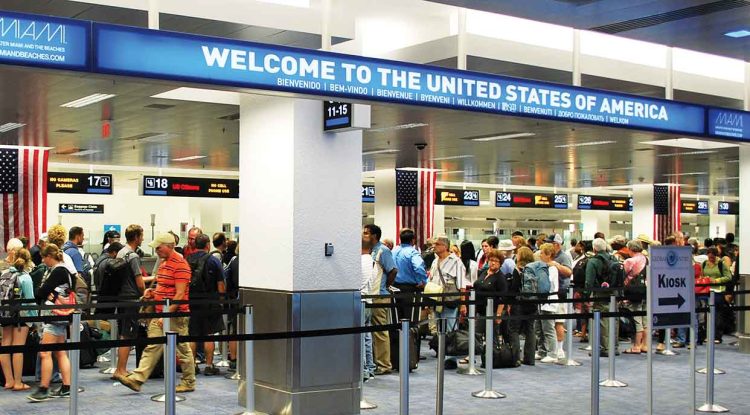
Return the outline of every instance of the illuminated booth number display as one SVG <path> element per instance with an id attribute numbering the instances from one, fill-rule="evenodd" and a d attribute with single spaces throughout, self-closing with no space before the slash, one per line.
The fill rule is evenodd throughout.
<path id="1" fill-rule="evenodd" d="M 507 192 L 497 192 L 495 203 L 496 207 L 510 207 L 533 208 L 543 208 L 568 209 L 568 194 L 553 194 L 531 193 Z"/>
<path id="2" fill-rule="evenodd" d="M 632 211 L 633 207 L 633 198 L 600 196 L 582 195 L 578 195 L 578 210 L 598 210 L 621 211 Z"/>
<path id="3" fill-rule="evenodd" d="M 709 206 L 707 201 L 681 201 L 681 213 L 690 214 L 709 214 Z"/>
<path id="4" fill-rule="evenodd" d="M 326 131 L 347 128 L 351 127 L 352 121 L 352 104 L 348 103 L 332 101 L 324 101 L 324 131 Z"/>
<path id="5" fill-rule="evenodd" d="M 152 196 L 202 197 L 217 198 L 239 198 L 239 180 L 233 179 L 210 179 L 186 177 L 169 177 L 143 176 L 143 195 Z"/>
<path id="6" fill-rule="evenodd" d="M 467 206 L 479 206 L 479 190 L 458 190 L 436 189 L 436 195 L 435 204 L 438 205 Z"/>
<path id="7" fill-rule="evenodd" d="M 48 172 L 47 185 L 47 193 L 54 193 L 79 194 L 99 194 L 112 195 L 112 174 L 106 174 L 71 173 L 53 172 Z"/>
<path id="8" fill-rule="evenodd" d="M 718 214 L 729 215 L 738 215 L 739 209 L 739 204 L 735 202 L 718 202 Z"/>

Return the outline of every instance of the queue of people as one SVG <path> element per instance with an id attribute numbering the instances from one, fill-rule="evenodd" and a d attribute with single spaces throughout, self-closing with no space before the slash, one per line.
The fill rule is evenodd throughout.
<path id="1" fill-rule="evenodd" d="M 123 315 L 118 321 L 119 339 L 163 336 L 164 319 L 154 318 L 144 324 L 133 314 L 138 312 L 140 300 L 237 299 L 239 294 L 238 243 L 228 240 L 222 232 L 206 236 L 199 227 L 188 231 L 188 245 L 179 248 L 179 237 L 172 232 L 160 234 L 149 244 L 158 257 L 157 265 L 151 275 L 143 266 L 141 245 L 144 240 L 143 228 L 135 223 L 126 228 L 123 241 L 118 231 L 107 231 L 102 244 L 102 253 L 96 260 L 88 261 L 82 247 L 85 236 L 82 228 L 73 226 L 68 231 L 61 225 L 52 225 L 30 249 L 24 237 L 13 238 L 6 245 L 7 257 L 0 267 L 0 299 L 4 305 L 15 305 L 0 313 L 7 321 L 19 317 L 51 316 L 64 318 L 74 310 L 65 305 L 90 302 L 92 285 L 100 294 L 96 312 Z M 0 362 L 6 390 L 28 392 L 27 400 L 40 403 L 52 398 L 69 398 L 71 369 L 67 351 L 38 352 L 37 361 L 37 384 L 34 389 L 23 381 L 24 353 L 0 354 Z M 5 323 L 2 327 L 2 346 L 24 346 L 31 332 L 38 333 L 40 344 L 64 343 L 74 328 L 67 319 L 48 319 L 42 325 L 29 322 Z M 203 336 L 215 334 L 225 329 L 221 305 L 205 300 L 201 305 L 192 307 L 195 316 L 170 318 L 170 328 L 182 335 Z M 118 349 L 116 370 L 111 378 L 136 391 L 146 382 L 162 357 L 162 345 L 149 345 L 144 350 L 135 370 L 128 372 L 127 366 L 131 347 L 122 347 Z M 200 373 L 196 349 L 203 348 L 204 376 L 216 376 L 220 371 L 213 363 L 214 342 L 199 344 L 179 343 L 177 349 L 183 376 L 175 391 L 182 393 L 195 391 L 196 373 Z M 230 370 L 236 370 L 236 342 L 229 342 Z M 192 313 L 189 304 L 171 304 L 169 312 Z M 133 303 L 133 307 L 107 308 L 106 303 L 115 301 Z M 236 333 L 236 317 L 228 316 L 229 332 Z M 57 309 L 37 311 L 36 305 L 57 305 Z M 55 379 L 62 384 L 57 388 L 50 388 Z M 155 311 L 162 312 L 162 306 L 157 305 Z"/>
<path id="2" fill-rule="evenodd" d="M 718 318 L 714 339 L 706 339 L 705 316 L 699 316 L 696 332 L 699 345 L 706 341 L 722 342 L 723 336 L 736 330 L 735 316 L 729 307 L 734 301 L 732 293 L 737 283 L 739 251 L 731 233 L 724 238 L 708 239 L 701 245 L 695 238 L 688 238 L 681 232 L 675 232 L 660 243 L 643 234 L 631 240 L 619 235 L 607 240 L 601 232 L 592 240 L 575 241 L 567 250 L 560 234 L 540 235 L 527 239 L 519 232 L 504 240 L 491 236 L 482 241 L 480 250 L 476 252 L 470 240 L 453 243 L 444 235 L 431 238 L 417 251 L 413 229 L 402 229 L 392 252 L 380 242 L 381 230 L 375 225 L 366 225 L 363 232 L 363 257 L 362 294 L 387 294 L 394 291 L 414 293 L 414 297 L 399 296 L 393 311 L 416 322 L 429 319 L 430 334 L 437 334 L 435 319 L 446 319 L 449 332 L 466 324 L 467 307 L 447 300 L 417 311 L 408 305 L 418 299 L 417 294 L 458 292 L 467 300 L 470 289 L 477 292 L 477 316 L 486 317 L 487 298 L 494 300 L 495 333 L 485 333 L 484 324 L 476 324 L 477 333 L 496 336 L 498 342 L 509 344 L 514 356 L 513 366 L 560 362 L 566 358 L 563 348 L 565 333 L 564 319 L 555 319 L 555 315 L 609 310 L 609 295 L 625 293 L 617 307 L 637 312 L 646 311 L 646 270 L 649 264 L 648 247 L 661 244 L 692 247 L 696 282 L 696 305 L 707 304 L 709 291 L 715 291 Z M 610 329 L 631 337 L 630 346 L 622 351 L 626 354 L 648 353 L 644 339 L 650 324 L 646 316 L 634 316 L 627 321 L 630 327 L 610 326 L 609 319 L 601 319 L 599 355 L 606 356 L 610 353 L 620 354 L 619 343 L 615 350 L 607 350 Z M 366 377 L 391 373 L 390 362 L 383 361 L 392 346 L 386 331 L 372 336 L 385 336 L 366 351 L 382 358 L 366 359 L 376 363 L 365 369 Z M 592 322 L 579 318 L 574 333 L 583 342 L 589 341 L 587 332 Z M 674 330 L 672 347 L 689 346 L 687 329 Z M 450 356 L 443 362 L 447 371 L 469 361 Z M 664 330 L 653 335 L 660 340 L 654 351 L 660 352 L 666 349 Z M 574 287 L 575 304 L 543 301 L 569 298 L 569 287 Z M 379 325 L 388 321 L 388 308 L 372 309 L 380 313 Z M 382 303 L 388 303 L 388 298 L 375 298 Z"/>

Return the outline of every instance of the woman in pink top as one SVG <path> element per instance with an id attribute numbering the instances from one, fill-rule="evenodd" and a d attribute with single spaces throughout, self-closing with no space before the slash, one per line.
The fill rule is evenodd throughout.
<path id="1" fill-rule="evenodd" d="M 625 302 L 629 310 L 637 312 L 646 310 L 644 301 L 646 296 L 645 290 L 646 268 L 648 264 L 647 258 L 643 255 L 641 243 L 636 240 L 632 240 L 627 244 L 627 248 L 631 251 L 631 257 L 625 260 L 623 264 L 624 270 L 626 275 L 624 283 L 626 296 L 628 298 Z M 647 330 L 648 322 L 646 316 L 634 316 L 635 326 L 635 337 L 631 348 L 624 351 L 627 354 L 639 354 L 646 351 L 646 346 L 643 342 L 645 330 Z"/>

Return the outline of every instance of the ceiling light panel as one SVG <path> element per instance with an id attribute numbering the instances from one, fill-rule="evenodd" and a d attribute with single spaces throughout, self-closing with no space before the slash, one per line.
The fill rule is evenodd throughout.
<path id="1" fill-rule="evenodd" d="M 472 155 L 459 155 L 457 156 L 450 156 L 433 158 L 430 160 L 435 161 L 443 161 L 452 160 L 463 159 L 474 158 L 474 156 Z"/>
<path id="2" fill-rule="evenodd" d="M 400 151 L 397 149 L 381 149 L 379 150 L 374 150 L 366 151 L 362 153 L 363 156 L 381 154 L 385 154 L 396 153 Z"/>
<path id="3" fill-rule="evenodd" d="M 566 148 L 583 147 L 588 146 L 603 145 L 616 143 L 616 141 L 608 140 L 605 140 L 601 141 L 597 141 L 589 142 L 577 143 L 560 145 L 554 146 L 557 148 Z"/>
<path id="4" fill-rule="evenodd" d="M 739 147 L 739 144 L 730 143 L 708 140 L 704 140 L 682 137 L 682 138 L 662 140 L 648 141 L 639 142 L 642 144 L 671 147 L 684 148 L 699 150 L 726 148 Z"/>
<path id="5" fill-rule="evenodd" d="M 424 127 L 429 124 L 423 123 L 409 123 L 400 125 L 385 127 L 369 129 L 368 132 L 383 132 L 399 130 L 417 128 Z"/>
<path id="6" fill-rule="evenodd" d="M 79 157 L 86 156 L 94 154 L 99 153 L 102 151 L 100 150 L 88 149 L 90 150 L 82 150 L 72 153 L 68 154 L 71 156 L 75 156 Z"/>
<path id="7" fill-rule="evenodd" d="M 466 139 L 473 141 L 482 142 L 499 140 L 508 139 L 515 139 L 519 138 L 535 136 L 535 133 L 527 132 L 512 132 L 508 133 L 496 135 L 480 137 L 471 137 Z"/>
<path id="8" fill-rule="evenodd" d="M 747 30 L 743 29 L 741 30 L 731 31 L 723 34 L 726 36 L 734 38 L 741 38 L 745 37 L 750 36 L 750 30 Z"/>
<path id="9" fill-rule="evenodd" d="M 12 123 L 7 123 L 0 125 L 0 133 L 2 133 L 16 129 L 20 128 L 25 126 L 26 124 L 21 123 L 17 123 L 11 122 Z"/>
<path id="10" fill-rule="evenodd" d="M 688 172 L 684 173 L 675 173 L 663 174 L 663 176 L 668 177 L 690 176 L 692 176 L 708 175 L 708 172 Z"/>
<path id="11" fill-rule="evenodd" d="M 186 87 L 181 87 L 151 96 L 151 98 L 176 100 L 231 105 L 239 105 L 240 98 L 240 94 L 236 92 Z"/>
<path id="12" fill-rule="evenodd" d="M 659 157 L 668 157 L 687 156 L 696 155 L 711 154 L 719 152 L 715 150 L 700 150 L 698 151 L 680 152 L 674 153 L 660 154 L 656 156 Z"/>
<path id="13" fill-rule="evenodd" d="M 60 105 L 61 107 L 70 108 L 79 108 L 83 107 L 112 98 L 116 96 L 115 94 L 107 94 L 97 93 L 72 101 Z"/>
<path id="14" fill-rule="evenodd" d="M 192 155 L 194 156 L 189 156 L 185 157 L 177 158 L 172 159 L 172 161 L 180 162 L 181 161 L 188 161 L 193 160 L 206 158 L 208 156 L 202 155 Z"/>

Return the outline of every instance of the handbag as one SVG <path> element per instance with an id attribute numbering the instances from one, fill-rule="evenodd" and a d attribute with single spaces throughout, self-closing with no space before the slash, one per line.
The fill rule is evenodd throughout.
<path id="1" fill-rule="evenodd" d="M 443 289 L 442 292 L 448 294 L 455 293 L 458 295 L 451 296 L 447 296 L 443 297 L 443 301 L 447 302 L 450 301 L 459 301 L 461 296 L 460 297 L 460 292 L 455 282 L 455 280 L 449 283 L 446 282 L 444 278 L 439 263 L 438 266 L 438 272 L 440 280 L 441 280 Z M 450 308 L 456 308 L 455 307 Z"/>
<path id="2" fill-rule="evenodd" d="M 701 286 L 701 284 L 711 284 L 711 278 L 709 277 L 700 277 L 696 279 L 695 284 L 695 288 L 694 290 L 696 294 L 703 294 L 708 295 L 710 292 L 710 287 L 709 285 Z"/>
<path id="3" fill-rule="evenodd" d="M 69 272 L 69 286 L 65 294 L 58 294 L 54 301 L 54 305 L 58 306 L 67 305 L 76 305 L 76 295 L 74 290 L 72 289 L 73 285 L 71 277 Z M 68 316 L 74 312 L 76 308 L 57 308 L 52 310 L 52 314 L 58 316 Z"/>

